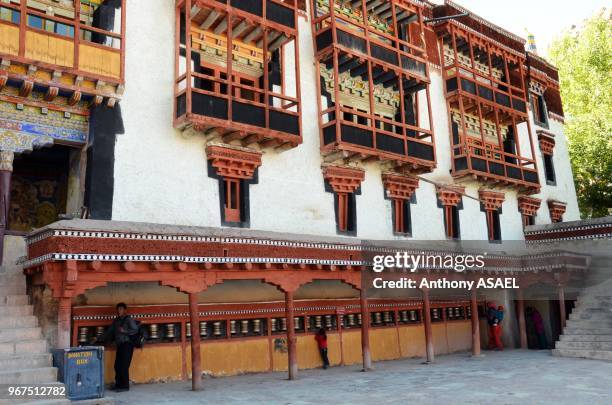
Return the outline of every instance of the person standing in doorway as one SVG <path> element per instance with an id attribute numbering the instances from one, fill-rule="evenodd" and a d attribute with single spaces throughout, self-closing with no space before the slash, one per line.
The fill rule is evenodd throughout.
<path id="1" fill-rule="evenodd" d="M 548 343 L 546 337 L 543 318 L 542 317 L 538 310 L 534 308 L 531 315 L 532 317 L 538 342 L 538 347 L 540 350 L 544 350 L 548 349 Z"/>
<path id="2" fill-rule="evenodd" d="M 327 369 L 330 365 L 328 357 L 328 349 L 327 336 L 324 328 L 320 328 L 315 336 L 323 362 L 323 369 Z"/>
<path id="3" fill-rule="evenodd" d="M 136 322 L 127 312 L 127 305 L 123 303 L 116 304 L 117 316 L 113 321 L 111 325 L 98 340 L 104 342 L 108 342 L 110 338 L 116 344 L 116 355 L 114 364 L 115 376 L 115 384 L 112 389 L 118 392 L 129 390 L 129 370 L 132 358 L 134 347 L 131 337 L 138 333 L 138 326 Z"/>
<path id="4" fill-rule="evenodd" d="M 487 317 L 489 328 L 489 342 L 488 346 L 489 350 L 497 349 L 498 350 L 503 350 L 503 344 L 501 339 L 502 333 L 501 321 L 503 320 L 503 314 L 504 316 L 503 308 L 504 307 L 500 305 L 496 310 L 495 304 L 491 302 L 488 306 Z"/>

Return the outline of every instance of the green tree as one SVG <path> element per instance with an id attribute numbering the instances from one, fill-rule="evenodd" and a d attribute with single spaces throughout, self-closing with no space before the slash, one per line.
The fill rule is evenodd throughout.
<path id="1" fill-rule="evenodd" d="M 582 218 L 606 216 L 612 205 L 612 23 L 609 10 L 603 10 L 585 22 L 583 26 L 567 31 L 551 45 L 549 53 L 550 59 L 559 69 L 561 93 L 566 121 L 566 132 L 569 144 L 569 150 Z"/>

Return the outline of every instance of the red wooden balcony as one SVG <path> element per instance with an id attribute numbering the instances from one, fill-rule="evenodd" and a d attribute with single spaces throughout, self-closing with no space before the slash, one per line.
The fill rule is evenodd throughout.
<path id="1" fill-rule="evenodd" d="M 188 0 L 178 4 L 176 11 L 176 29 L 178 33 L 176 47 L 175 114 L 174 126 L 182 130 L 191 129 L 226 142 L 238 142 L 245 146 L 256 143 L 261 146 L 286 149 L 297 146 L 301 141 L 299 70 L 299 55 L 296 26 L 298 9 L 296 1 L 262 0 L 202 1 Z"/>
<path id="2" fill-rule="evenodd" d="M 99 0 L 86 1 L 80 0 L 59 2 L 48 0 L 34 2 L 23 0 L 12 0 L 0 3 L 0 54 L 4 60 L 11 63 L 3 66 L 0 73 L 10 81 L 32 83 L 26 86 L 41 88 L 55 88 L 50 92 L 57 95 L 57 91 L 97 96 L 109 96 L 112 104 L 122 91 L 121 86 L 124 82 L 124 60 L 125 0 L 118 0 L 111 4 L 103 3 Z"/>
<path id="3" fill-rule="evenodd" d="M 328 162 L 342 159 L 391 161 L 396 167 L 405 167 L 417 172 L 431 171 L 435 166 L 435 154 L 426 47 L 422 38 L 423 28 L 423 10 L 415 5 L 397 0 L 385 1 L 357 0 L 346 2 L 335 0 L 312 0 L 312 21 L 315 38 L 315 50 L 318 64 L 320 100 L 319 104 L 322 152 Z"/>

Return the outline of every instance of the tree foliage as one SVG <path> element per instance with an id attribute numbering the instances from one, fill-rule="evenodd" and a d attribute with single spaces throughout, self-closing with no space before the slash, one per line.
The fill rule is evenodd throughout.
<path id="1" fill-rule="evenodd" d="M 566 130 L 569 146 L 569 150 L 582 218 L 605 216 L 609 214 L 608 209 L 612 208 L 612 23 L 609 10 L 604 10 L 585 22 L 583 26 L 567 31 L 551 45 L 549 53 L 550 59 L 559 69 L 561 93 L 566 121 Z"/>

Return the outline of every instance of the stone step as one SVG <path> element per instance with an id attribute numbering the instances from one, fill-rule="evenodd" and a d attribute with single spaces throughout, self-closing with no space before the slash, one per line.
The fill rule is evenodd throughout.
<path id="1" fill-rule="evenodd" d="M 566 357 L 584 358 L 588 359 L 605 360 L 612 361 L 612 352 L 608 351 L 587 350 L 577 349 L 553 349 L 552 352 L 553 356 Z"/>
<path id="2" fill-rule="evenodd" d="M 36 353 L 45 353 L 47 350 L 47 344 L 46 340 L 42 339 L 34 339 L 32 340 L 25 340 L 13 342 L 0 343 L 0 356 L 8 356 L 17 354 Z"/>
<path id="3" fill-rule="evenodd" d="M 587 320 L 573 320 L 567 324 L 568 326 L 574 328 L 579 328 L 590 329 L 594 328 L 599 329 L 604 328 L 608 328 L 612 329 L 612 321 Z"/>
<path id="4" fill-rule="evenodd" d="M 15 328 L 30 327 L 34 327 L 38 326 L 38 321 L 35 315 L 21 316 L 8 316 L 0 315 L 0 328 Z"/>
<path id="5" fill-rule="evenodd" d="M 3 298 L 2 300 L 0 297 L 0 307 L 2 307 L 8 305 L 8 306 L 15 305 L 28 305 L 29 303 L 29 299 L 28 295 L 23 294 L 25 295 L 9 295 Z"/>
<path id="6" fill-rule="evenodd" d="M 7 342 L 23 340 L 27 340 L 36 339 L 41 337 L 41 329 L 38 327 L 27 327 L 25 328 L 4 328 L 0 329 L 0 342 Z"/>
<path id="7" fill-rule="evenodd" d="M 54 367 L 42 367 L 40 368 L 22 369 L 6 371 L 0 371 L 0 384 L 33 384 L 38 383 L 53 382 L 57 381 L 57 369 Z"/>
<path id="8" fill-rule="evenodd" d="M 570 322 L 573 321 L 589 320 L 596 321 L 612 321 L 612 310 L 608 311 L 586 311 L 572 312 L 569 318 Z"/>
<path id="9" fill-rule="evenodd" d="M 565 334 L 560 336 L 560 341 L 564 342 L 565 341 L 570 341 L 593 342 L 612 342 L 612 335 L 592 335 L 594 334 L 588 335 L 589 334 L 581 335 L 578 334 L 574 335 L 569 335 Z"/>
<path id="10" fill-rule="evenodd" d="M 572 335 L 612 335 L 612 328 L 587 328 L 575 327 L 571 324 L 567 324 L 569 325 L 563 330 L 563 334 Z"/>
<path id="11" fill-rule="evenodd" d="M 0 316 L 0 325 L 2 325 L 2 318 L 6 316 L 10 316 L 12 317 L 16 316 L 31 315 L 33 314 L 33 305 L 3 305 L 1 309 L 2 316 Z"/>
<path id="12" fill-rule="evenodd" d="M 583 341 L 560 341 L 556 342 L 555 349 L 576 349 L 587 350 L 608 351 L 612 351 L 612 341 L 605 342 Z"/>
<path id="13" fill-rule="evenodd" d="M 52 357 L 50 353 L 40 353 L 38 354 L 24 354 L 0 357 L 0 370 L 21 369 L 25 369 L 43 367 L 48 367 L 52 365 Z"/>

